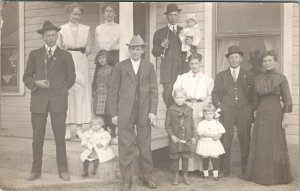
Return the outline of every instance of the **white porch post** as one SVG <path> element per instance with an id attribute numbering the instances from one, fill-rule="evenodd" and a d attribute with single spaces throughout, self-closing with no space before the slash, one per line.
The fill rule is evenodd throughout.
<path id="1" fill-rule="evenodd" d="M 133 35 L 133 2 L 120 2 L 119 5 L 119 22 L 121 30 L 120 33 L 120 61 L 121 61 L 128 58 L 129 56 L 128 49 L 128 45 L 127 47 L 126 43 L 129 43 Z"/>
<path id="2" fill-rule="evenodd" d="M 213 32 L 213 27 L 212 23 L 213 19 L 213 3 L 207 3 L 206 1 L 205 6 L 205 21 L 204 19 L 205 26 L 204 32 L 205 34 L 204 57 L 204 73 L 209 76 L 211 76 L 212 72 L 212 54 Z"/>

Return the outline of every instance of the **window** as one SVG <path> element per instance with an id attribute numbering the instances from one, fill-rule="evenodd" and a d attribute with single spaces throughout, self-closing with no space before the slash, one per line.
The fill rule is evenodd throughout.
<path id="1" fill-rule="evenodd" d="M 24 85 L 22 81 L 22 76 L 24 72 L 24 7 L 24 3 L 14 2 L 10 2 L 2 5 L 2 19 L 1 42 L 1 91 L 3 95 L 24 95 Z"/>
<path id="2" fill-rule="evenodd" d="M 242 67 L 248 70 L 251 70 L 257 67 L 261 67 L 262 62 L 260 57 L 262 53 L 268 50 L 274 50 L 278 53 L 279 63 L 278 68 L 280 71 L 282 67 L 280 64 L 281 56 L 281 4 L 275 3 L 217 3 L 215 8 L 216 18 L 215 26 L 216 48 L 216 71 L 217 73 L 228 68 L 227 60 L 225 57 L 229 46 L 234 45 L 239 45 L 244 54 Z"/>

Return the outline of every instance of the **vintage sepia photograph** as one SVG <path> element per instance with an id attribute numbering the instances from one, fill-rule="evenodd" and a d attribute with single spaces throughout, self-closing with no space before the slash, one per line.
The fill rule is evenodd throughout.
<path id="1" fill-rule="evenodd" d="M 133 2 L 35 1 L 0 1 L 1 82 L 0 87 L 0 191 L 145 191 L 149 190 L 168 191 L 199 191 L 204 190 L 225 191 L 293 191 L 298 189 L 299 171 L 299 2 Z"/>

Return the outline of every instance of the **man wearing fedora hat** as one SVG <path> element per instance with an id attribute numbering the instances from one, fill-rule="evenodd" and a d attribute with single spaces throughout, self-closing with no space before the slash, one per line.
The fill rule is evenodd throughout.
<path id="1" fill-rule="evenodd" d="M 33 153 L 33 160 L 31 174 L 27 180 L 31 181 L 40 177 L 41 175 L 43 148 L 45 129 L 48 113 L 50 113 L 52 127 L 54 134 L 56 146 L 58 173 L 59 171 L 59 177 L 65 181 L 71 180 L 68 173 L 68 168 L 66 152 L 65 136 L 66 126 L 66 118 L 68 90 L 73 86 L 76 77 L 74 63 L 71 54 L 63 50 L 56 46 L 56 42 L 60 28 L 54 25 L 49 21 L 45 21 L 42 28 L 36 31 L 42 35 L 45 45 L 40 48 L 30 52 L 23 78 L 23 80 L 27 88 L 31 89 L 31 101 L 30 103 L 31 119 L 33 131 L 33 141 L 32 145 Z"/>
<path id="2" fill-rule="evenodd" d="M 156 188 L 156 184 L 152 179 L 152 172 L 153 166 L 151 144 L 151 125 L 155 126 L 156 114 L 158 103 L 158 89 L 156 76 L 153 64 L 142 59 L 145 44 L 142 38 L 138 35 L 134 35 L 129 44 L 127 44 L 129 47 L 130 58 L 127 59 L 117 64 L 113 71 L 109 96 L 109 103 L 112 121 L 118 128 L 118 139 L 119 157 L 120 169 L 123 181 L 121 190 L 131 190 L 134 165 L 133 163 L 135 143 L 137 144 L 139 152 L 139 177 L 142 183 L 150 188 Z M 135 127 L 136 129 L 137 135 L 135 135 Z"/>
<path id="3" fill-rule="evenodd" d="M 230 176 L 230 152 L 234 131 L 234 126 L 236 126 L 238 138 L 240 144 L 242 173 L 244 174 L 246 166 L 249 150 L 251 128 L 251 124 L 253 121 L 253 111 L 254 79 L 250 72 L 244 70 L 241 66 L 243 53 L 238 46 L 230 46 L 226 55 L 230 68 L 217 74 L 215 81 L 214 88 L 212 92 L 212 97 L 214 105 L 219 108 L 221 116 L 220 120 L 226 130 L 226 132 L 221 140 L 225 149 L 225 153 L 221 159 L 221 176 Z"/>
<path id="4" fill-rule="evenodd" d="M 177 76 L 184 73 L 185 65 L 185 56 L 181 50 L 182 45 L 179 36 L 180 31 L 184 28 L 177 25 L 177 21 L 179 17 L 179 14 L 182 10 L 178 8 L 176 4 L 168 4 L 166 12 L 164 14 L 167 16 L 168 24 L 167 26 L 155 32 L 153 39 L 153 46 L 152 53 L 154 57 L 161 57 L 160 74 L 160 81 L 163 86 L 163 99 L 167 107 L 171 106 L 174 102 L 172 95 L 173 85 L 177 78 Z"/>

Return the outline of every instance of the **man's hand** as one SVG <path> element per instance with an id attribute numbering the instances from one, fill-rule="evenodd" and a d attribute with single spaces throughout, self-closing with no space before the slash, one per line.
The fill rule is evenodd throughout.
<path id="1" fill-rule="evenodd" d="M 149 112 L 148 117 L 150 121 L 151 126 L 155 127 L 156 125 L 156 115 L 152 113 L 150 113 Z"/>
<path id="2" fill-rule="evenodd" d="M 169 41 L 166 39 L 164 39 L 164 40 L 161 44 L 162 47 L 166 49 L 167 49 L 169 45 Z"/>
<path id="3" fill-rule="evenodd" d="M 191 37 L 186 37 L 185 40 L 185 44 L 191 46 L 193 41 Z"/>
<path id="4" fill-rule="evenodd" d="M 194 144 L 196 143 L 196 139 L 194 138 L 191 139 L 193 145 Z"/>
<path id="5" fill-rule="evenodd" d="M 176 136 L 172 135 L 171 138 L 173 143 L 178 143 L 179 141 L 179 140 Z"/>
<path id="6" fill-rule="evenodd" d="M 35 84 L 39 87 L 44 89 L 48 89 L 50 86 L 50 84 L 48 80 L 38 80 L 34 82 L 36 83 Z"/>
<path id="7" fill-rule="evenodd" d="M 113 117 L 112 118 L 112 123 L 117 126 L 118 124 L 118 118 L 119 117 L 115 116 Z"/>

